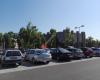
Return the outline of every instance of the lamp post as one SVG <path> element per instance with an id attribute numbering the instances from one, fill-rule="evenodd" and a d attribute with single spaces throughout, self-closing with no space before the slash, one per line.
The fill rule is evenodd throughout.
<path id="1" fill-rule="evenodd" d="M 78 27 L 75 27 L 75 29 L 79 29 L 79 30 L 78 30 L 80 34 L 80 29 L 81 28 L 86 26 L 82 25 Z"/>
<path id="2" fill-rule="evenodd" d="M 84 27 L 86 26 L 82 25 L 78 27 L 75 27 L 75 29 L 79 29 L 78 30 L 76 34 L 77 42 L 76 41 L 77 45 L 78 49 L 80 46 L 80 41 L 81 43 L 80 38 L 80 30 L 83 26 Z"/>

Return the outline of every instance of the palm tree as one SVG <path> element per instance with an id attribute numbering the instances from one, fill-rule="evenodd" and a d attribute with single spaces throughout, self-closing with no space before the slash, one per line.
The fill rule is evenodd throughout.
<path id="1" fill-rule="evenodd" d="M 64 47 L 70 46 L 72 44 L 73 38 L 73 33 L 70 32 L 70 28 L 67 27 L 64 31 L 64 40 L 63 45 L 64 43 Z"/>
<path id="2" fill-rule="evenodd" d="M 35 47 L 39 47 L 41 43 L 41 35 L 43 35 L 40 32 L 38 32 L 38 29 L 36 28 L 36 26 L 33 26 L 31 22 L 28 23 L 28 25 L 26 26 L 26 28 L 21 28 L 19 32 L 19 38 L 21 38 L 19 40 L 20 45 L 22 43 L 23 47 L 25 47 L 25 48 L 35 48 Z M 23 42 L 23 43 L 22 42 Z M 23 44 L 24 44 L 24 45 Z"/>
<path id="3" fill-rule="evenodd" d="M 54 29 L 50 29 L 50 36 L 46 43 L 49 47 L 57 47 L 56 42 L 56 30 Z"/>

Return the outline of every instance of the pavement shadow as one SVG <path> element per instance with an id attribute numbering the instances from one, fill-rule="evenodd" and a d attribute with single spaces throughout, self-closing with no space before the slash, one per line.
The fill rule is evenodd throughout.
<path id="1" fill-rule="evenodd" d="M 39 66 L 46 65 L 46 64 L 41 62 L 37 62 L 34 64 L 30 62 L 26 61 L 21 64 L 23 65 L 14 64 L 10 64 L 2 66 L 1 65 L 0 63 L 0 70 L 7 69 L 13 69 L 19 67 L 17 66 L 30 67 Z"/>
<path id="2" fill-rule="evenodd" d="M 17 68 L 19 66 L 15 64 L 9 64 L 11 65 L 7 65 L 1 66 L 0 64 L 0 70 L 13 68 Z"/>
<path id="3" fill-rule="evenodd" d="M 52 62 L 57 63 L 62 63 L 71 62 L 73 60 L 62 60 L 58 61 L 56 60 L 52 60 Z"/>
<path id="4" fill-rule="evenodd" d="M 45 65 L 45 63 L 39 62 L 34 63 L 34 64 L 28 61 L 24 62 L 23 62 L 22 66 L 29 67 L 36 66 L 40 66 Z"/>

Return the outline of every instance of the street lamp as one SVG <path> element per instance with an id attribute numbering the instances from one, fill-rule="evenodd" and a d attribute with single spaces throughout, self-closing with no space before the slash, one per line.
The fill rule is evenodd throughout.
<path id="1" fill-rule="evenodd" d="M 79 29 L 79 33 L 80 32 L 80 28 L 85 27 L 86 26 L 82 25 L 78 27 L 75 27 L 75 29 Z"/>
<path id="2" fill-rule="evenodd" d="M 80 47 L 80 28 L 84 27 L 84 25 L 82 25 L 78 27 L 75 27 L 75 29 L 79 29 L 77 33 L 77 47 Z"/>
<path id="3" fill-rule="evenodd" d="M 78 27 L 75 27 L 75 29 L 79 29 L 79 33 L 80 32 L 80 28 L 85 27 L 86 26 L 82 25 Z"/>

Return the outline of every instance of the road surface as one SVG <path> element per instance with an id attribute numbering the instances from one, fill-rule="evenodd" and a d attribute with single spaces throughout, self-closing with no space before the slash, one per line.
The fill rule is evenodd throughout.
<path id="1" fill-rule="evenodd" d="M 43 67 L 41 67 L 33 69 L 25 70 L 14 72 L 0 74 L 0 80 L 100 80 L 100 58 L 97 58 L 97 59 L 81 61 L 73 62 L 64 63 L 59 65 L 55 65 Z"/>

